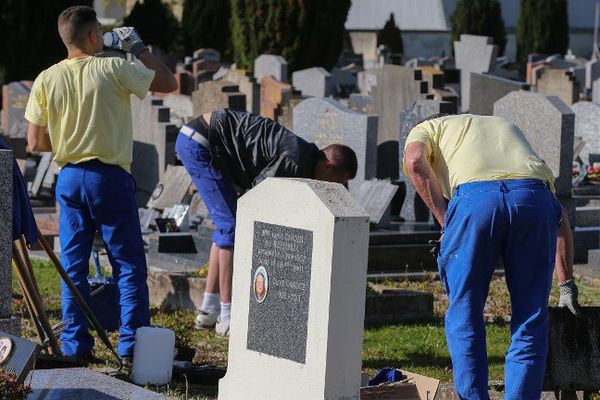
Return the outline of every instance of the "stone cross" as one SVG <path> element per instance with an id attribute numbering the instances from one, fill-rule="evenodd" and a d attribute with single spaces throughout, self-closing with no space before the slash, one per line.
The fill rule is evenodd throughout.
<path id="1" fill-rule="evenodd" d="M 246 96 L 239 91 L 239 86 L 231 82 L 223 80 L 205 82 L 198 85 L 198 89 L 192 93 L 193 111 L 195 116 L 199 116 L 205 113 L 216 111 L 226 108 L 230 108 L 242 111 L 246 111 Z"/>
<path id="2" fill-rule="evenodd" d="M 540 71 L 537 78 L 537 91 L 545 95 L 556 96 L 562 100 L 566 105 L 570 106 L 579 100 L 580 84 L 574 76 L 573 72 L 560 69 L 547 68 Z"/>

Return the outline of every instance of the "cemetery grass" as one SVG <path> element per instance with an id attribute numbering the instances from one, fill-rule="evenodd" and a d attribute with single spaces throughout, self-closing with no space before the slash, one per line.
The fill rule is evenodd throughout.
<path id="1" fill-rule="evenodd" d="M 434 320 L 419 323 L 367 328 L 365 334 L 363 353 L 363 369 L 371 375 L 384 366 L 407 370 L 446 381 L 452 381 L 451 361 L 447 351 L 443 327 L 443 317 L 448 305 L 441 282 L 432 274 L 422 281 L 380 281 L 386 286 L 428 291 L 434 295 Z M 172 329 L 176 332 L 178 346 L 188 346 L 196 349 L 194 363 L 225 366 L 227 361 L 228 340 L 214 336 L 214 331 L 200 331 L 193 329 L 195 314 L 190 311 L 168 311 L 152 308 L 152 323 Z M 510 305 L 503 277 L 495 277 L 492 282 L 485 312 L 490 370 L 490 380 L 503 380 L 504 355 L 510 339 L 509 326 Z M 60 284 L 58 275 L 50 262 L 34 258 L 32 260 L 39 287 L 52 325 L 60 321 Z M 13 310 L 23 317 L 22 335 L 36 341 L 35 331 L 29 319 L 17 279 L 13 272 Z M 597 304 L 600 297 L 600 280 L 578 277 L 581 305 Z M 90 368 L 107 371 L 115 369 L 116 365 L 108 352 L 97 339 L 95 349 L 96 362 Z M 215 398 L 217 388 L 188 385 L 189 399 L 201 400 Z M 177 398 L 185 399 L 186 383 L 177 381 L 168 386 L 149 388 Z M 555 284 L 551 294 L 550 305 L 557 305 L 558 292 Z M 117 343 L 117 333 L 110 333 L 111 342 Z"/>

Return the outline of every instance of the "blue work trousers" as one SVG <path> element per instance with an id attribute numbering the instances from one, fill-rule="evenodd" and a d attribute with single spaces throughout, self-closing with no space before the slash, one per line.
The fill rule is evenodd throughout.
<path id="1" fill-rule="evenodd" d="M 505 363 L 506 400 L 539 400 L 543 382 L 547 352 L 548 318 L 547 306 L 554 265 L 557 235 L 563 208 L 543 181 L 528 179 L 512 180 L 476 182 L 459 185 L 448 207 L 438 263 L 439 273 L 449 299 L 449 306 L 445 318 L 445 332 L 453 366 L 454 383 L 461 399 L 488 400 L 488 368 L 485 326 L 483 313 L 491 279 L 498 260 L 502 259 L 511 302 L 512 313 L 510 327 L 512 336 Z"/>
<path id="2" fill-rule="evenodd" d="M 212 238 L 214 243 L 220 248 L 234 247 L 237 199 L 237 194 L 231 185 L 219 170 L 212 165 L 212 159 L 209 149 L 180 132 L 176 142 L 176 151 L 182 163 L 190 175 L 201 197 L 205 203 L 211 218 L 216 226 Z"/>
<path id="3" fill-rule="evenodd" d="M 120 167 L 94 160 L 78 164 L 69 164 L 63 167 L 59 174 L 56 189 L 56 197 L 60 207 L 59 237 L 61 245 L 61 261 L 69 276 L 89 305 L 90 291 L 88 283 L 89 261 L 95 232 L 99 231 L 102 236 L 120 293 L 121 321 L 119 344 L 117 350 L 120 356 L 132 356 L 136 329 L 150 324 L 149 300 L 147 282 L 147 268 L 139 219 L 134 193 L 135 185 L 133 177 Z M 62 317 L 67 323 L 61 337 L 63 354 L 73 356 L 86 356 L 91 352 L 93 345 L 93 338 L 88 331 L 88 322 L 83 312 L 66 285 L 62 281 Z"/>

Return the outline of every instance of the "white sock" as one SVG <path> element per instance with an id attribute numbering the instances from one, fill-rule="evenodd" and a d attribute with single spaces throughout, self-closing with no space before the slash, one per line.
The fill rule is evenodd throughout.
<path id="1" fill-rule="evenodd" d="M 220 293 L 211 293 L 205 292 L 204 294 L 202 306 L 201 306 L 200 310 L 207 313 L 215 312 L 220 310 Z"/>
<path id="2" fill-rule="evenodd" d="M 219 319 L 221 322 L 225 321 L 230 320 L 231 316 L 231 303 L 220 303 L 221 309 Z"/>

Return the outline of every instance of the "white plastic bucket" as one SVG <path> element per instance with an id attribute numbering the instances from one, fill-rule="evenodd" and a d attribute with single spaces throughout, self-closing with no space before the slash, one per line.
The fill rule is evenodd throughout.
<path id="1" fill-rule="evenodd" d="M 156 327 L 142 327 L 137 329 L 132 368 L 132 378 L 134 383 L 140 385 L 152 384 L 159 385 L 165 385 L 171 381 L 174 357 L 175 335 L 173 331 L 169 329 Z"/>

